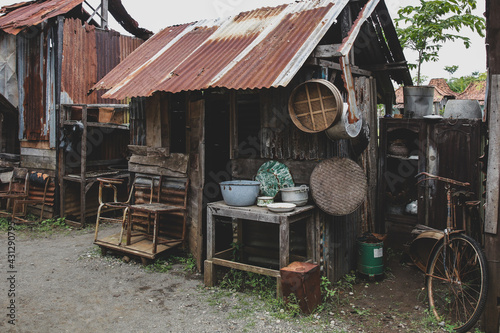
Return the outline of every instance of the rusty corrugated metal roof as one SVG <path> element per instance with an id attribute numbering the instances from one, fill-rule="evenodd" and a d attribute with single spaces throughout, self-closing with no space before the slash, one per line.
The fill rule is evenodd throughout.
<path id="1" fill-rule="evenodd" d="M 10 34 L 17 34 L 28 27 L 37 25 L 46 20 L 59 15 L 65 15 L 76 7 L 82 4 L 85 0 L 38 0 L 34 1 L 23 2 L 0 8 L 0 14 L 5 14 L 0 17 L 0 29 Z M 138 23 L 131 17 L 122 4 L 121 0 L 110 0 L 109 5 L 109 11 L 117 21 L 127 31 L 140 38 L 146 40 L 154 33 L 146 29 L 139 27 Z M 82 20 L 86 21 L 91 16 L 82 8 L 80 8 Z"/>
<path id="2" fill-rule="evenodd" d="M 1 29 L 10 34 L 16 35 L 27 27 L 36 25 L 48 19 L 68 12 L 72 9 L 81 4 L 84 0 L 52 0 L 48 1 L 44 1 L 30 2 L 19 4 L 19 6 L 12 6 L 2 7 L 0 13 L 7 13 L 0 17 L 0 29 Z"/>
<path id="3" fill-rule="evenodd" d="M 270 8 L 263 8 L 238 14 L 226 19 L 205 20 L 166 28 L 151 38 L 93 87 L 97 89 L 111 89 L 103 96 L 121 99 L 126 97 L 149 96 L 156 91 L 178 92 L 188 90 L 200 90 L 212 87 L 224 87 L 230 89 L 248 89 L 286 86 L 302 66 L 317 44 L 332 25 L 349 0 L 315 0 L 301 2 Z"/>

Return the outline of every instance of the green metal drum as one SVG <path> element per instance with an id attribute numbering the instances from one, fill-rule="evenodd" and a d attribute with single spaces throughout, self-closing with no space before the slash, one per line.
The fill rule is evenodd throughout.
<path id="1" fill-rule="evenodd" d="M 371 277 L 378 275 L 384 274 L 383 251 L 383 242 L 373 241 L 372 239 L 368 240 L 365 238 L 361 238 L 357 240 L 358 246 L 358 254 L 359 252 L 357 268 L 359 272 L 363 274 L 367 275 Z"/>

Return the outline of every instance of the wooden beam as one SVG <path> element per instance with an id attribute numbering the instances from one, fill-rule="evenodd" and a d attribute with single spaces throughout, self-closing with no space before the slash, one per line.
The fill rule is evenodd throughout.
<path id="1" fill-rule="evenodd" d="M 333 69 L 338 71 L 342 71 L 340 64 L 335 62 L 316 58 L 312 57 L 311 57 L 306 60 L 305 64 L 307 65 L 325 67 Z M 361 69 L 359 67 L 355 66 L 351 66 L 351 71 L 352 73 L 357 75 L 368 76 L 368 77 L 372 76 L 372 72 L 367 70 Z"/>
<path id="2" fill-rule="evenodd" d="M 313 57 L 320 58 L 325 58 L 340 57 L 342 54 L 338 51 L 341 45 L 342 44 L 329 44 L 327 45 L 317 45 L 313 52 Z"/>

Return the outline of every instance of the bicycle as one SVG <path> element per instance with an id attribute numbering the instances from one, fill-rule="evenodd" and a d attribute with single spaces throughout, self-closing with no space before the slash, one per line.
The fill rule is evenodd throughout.
<path id="1" fill-rule="evenodd" d="M 472 238 L 465 234 L 466 227 L 464 222 L 461 229 L 457 230 L 456 225 L 456 214 L 452 200 L 452 185 L 468 188 L 471 184 L 422 172 L 415 177 L 426 176 L 426 178 L 419 180 L 418 183 L 429 180 L 435 180 L 445 182 L 445 187 L 447 199 L 447 226 L 443 231 L 439 231 L 442 235 L 433 248 L 426 265 L 426 283 L 430 311 L 439 321 L 452 326 L 456 332 L 466 332 L 474 326 L 484 310 L 487 296 L 488 284 L 488 271 L 486 258 L 479 244 Z M 428 232 L 435 238 L 436 230 Z"/>

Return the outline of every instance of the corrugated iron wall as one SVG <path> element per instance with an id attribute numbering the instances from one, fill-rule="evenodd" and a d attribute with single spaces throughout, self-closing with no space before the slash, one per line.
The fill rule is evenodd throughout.
<path id="1" fill-rule="evenodd" d="M 19 100 L 20 124 L 19 138 L 31 140 L 48 140 L 49 128 L 47 121 L 49 119 L 48 110 L 46 107 L 47 96 L 47 92 L 54 92 L 54 87 L 49 85 L 54 82 L 53 78 L 54 72 L 51 67 L 54 63 L 54 59 L 46 59 L 55 55 L 51 52 L 48 52 L 47 45 L 53 45 L 53 26 L 42 25 L 40 28 L 31 30 L 17 35 L 17 48 Z M 52 79 L 47 79 L 47 76 L 52 76 Z"/>
<path id="2" fill-rule="evenodd" d="M 102 92 L 94 92 L 89 95 L 89 91 L 94 84 L 144 41 L 133 37 L 121 36 L 117 32 L 98 30 L 89 25 L 82 26 L 81 20 L 71 19 L 65 19 L 63 30 L 63 57 L 61 75 L 61 103 L 84 103 L 88 104 L 103 103 L 121 103 L 126 101 L 120 101 L 100 98 Z M 56 127 L 55 120 L 55 93 L 56 79 L 55 75 L 56 57 L 56 44 L 55 40 L 57 25 L 50 22 L 33 28 L 27 32 L 18 34 L 17 39 L 18 82 L 21 120 L 19 138 L 34 141 L 47 141 L 54 136 L 51 132 L 52 127 Z M 55 145 L 55 140 L 51 140 L 51 147 Z"/>
<path id="3" fill-rule="evenodd" d="M 131 99 L 129 113 L 130 111 L 130 145 L 138 145 L 142 146 L 146 145 L 146 117 L 145 113 L 146 105 L 146 97 L 140 97 Z"/>
<path id="4" fill-rule="evenodd" d="M 12 35 L 0 31 L 0 93 L 14 106 L 18 106 L 18 84 L 16 72 L 16 37 Z"/>
<path id="5" fill-rule="evenodd" d="M 134 37 L 124 36 L 115 31 L 107 31 L 95 29 L 97 61 L 97 73 L 96 82 L 102 78 L 144 42 L 142 40 Z M 104 99 L 100 97 L 106 92 L 103 89 L 92 93 L 97 95 L 97 103 L 111 104 L 124 103 L 127 101 L 119 101 L 115 99 Z"/>
<path id="6" fill-rule="evenodd" d="M 97 77 L 98 66 L 97 58 L 95 28 L 91 26 L 86 25 L 82 28 L 82 21 L 73 19 L 66 19 L 64 23 L 63 54 L 61 80 L 61 103 L 82 103 L 93 104 L 97 103 L 97 96 L 95 93 L 87 95 Z"/>

